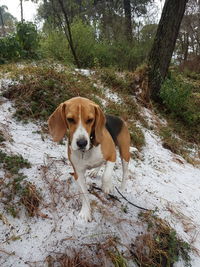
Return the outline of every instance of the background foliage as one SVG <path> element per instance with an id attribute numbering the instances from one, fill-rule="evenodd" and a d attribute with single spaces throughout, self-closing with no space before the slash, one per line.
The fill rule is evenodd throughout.
<path id="1" fill-rule="evenodd" d="M 22 22 L 24 23 L 19 22 L 16 26 L 16 32 L 12 34 L 7 35 L 6 37 L 0 38 L 0 62 L 3 63 L 7 61 L 8 60 L 13 60 L 25 58 L 37 58 L 38 54 L 39 40 L 39 36 L 35 25 L 31 22 Z"/>

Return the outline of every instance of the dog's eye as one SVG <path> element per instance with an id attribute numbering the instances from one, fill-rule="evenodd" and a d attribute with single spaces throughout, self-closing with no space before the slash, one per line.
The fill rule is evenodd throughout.
<path id="1" fill-rule="evenodd" d="M 89 124 L 93 122 L 93 118 L 91 118 L 87 120 L 86 123 L 87 124 Z"/>
<path id="2" fill-rule="evenodd" d="M 67 118 L 67 121 L 70 123 L 75 123 L 75 120 L 72 118 Z"/>

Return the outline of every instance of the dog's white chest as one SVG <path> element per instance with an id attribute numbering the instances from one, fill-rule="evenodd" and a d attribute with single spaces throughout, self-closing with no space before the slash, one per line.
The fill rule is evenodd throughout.
<path id="1" fill-rule="evenodd" d="M 80 150 L 73 151 L 72 149 L 71 154 L 71 160 L 74 165 L 75 166 L 81 169 L 89 169 L 98 167 L 104 163 L 105 161 L 101 149 L 101 145 L 96 146 L 98 147 L 94 147 L 89 150 L 85 152 L 81 152 Z"/>

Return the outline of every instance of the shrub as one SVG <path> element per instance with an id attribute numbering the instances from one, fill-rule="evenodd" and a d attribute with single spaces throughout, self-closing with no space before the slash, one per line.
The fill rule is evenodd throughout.
<path id="1" fill-rule="evenodd" d="M 4 63 L 8 60 L 14 60 L 22 58 L 36 58 L 38 55 L 39 39 L 36 27 L 33 23 L 29 22 L 25 22 L 21 23 L 21 22 L 17 24 L 17 32 L 14 34 L 6 36 L 7 37 L 0 38 L 0 63 Z"/>
<path id="2" fill-rule="evenodd" d="M 21 48 L 19 43 L 16 38 L 15 35 L 9 35 L 9 36 L 2 38 L 0 38 L 0 63 L 4 63 L 7 60 L 16 59 L 20 57 Z"/>
<path id="3" fill-rule="evenodd" d="M 95 44 L 96 43 L 95 38 L 95 33 L 91 25 L 84 24 L 81 20 L 77 20 L 72 24 L 71 28 L 74 42 L 74 46 L 76 50 L 77 56 L 79 60 L 82 67 L 92 67 L 94 66 Z"/>
<path id="4" fill-rule="evenodd" d="M 41 52 L 44 57 L 55 59 L 66 63 L 71 63 L 73 62 L 73 58 L 71 53 L 69 49 L 69 45 L 65 35 L 61 32 L 56 30 L 50 30 L 41 37 L 40 42 L 40 46 Z"/>
<path id="5" fill-rule="evenodd" d="M 120 38 L 111 42 L 104 38 L 103 39 L 98 37 L 93 26 L 85 23 L 80 19 L 74 21 L 71 25 L 71 29 L 73 40 L 74 47 L 81 66 L 85 68 L 100 67 L 114 67 L 120 70 L 128 69 L 133 70 L 134 69 L 145 60 L 149 50 L 149 42 L 143 40 L 138 43 L 138 41 L 132 44 L 131 44 L 124 39 Z M 67 63 L 74 63 L 74 60 L 70 48 L 69 44 L 63 32 L 56 29 L 52 29 L 46 33 L 41 40 L 41 44 L 43 55 L 63 61 Z"/>
<path id="6" fill-rule="evenodd" d="M 39 44 L 39 36 L 37 32 L 36 25 L 31 22 L 20 22 L 17 24 L 17 28 L 16 39 L 19 43 L 21 48 L 21 57 L 29 58 L 37 57 L 37 51 Z"/>
<path id="7" fill-rule="evenodd" d="M 172 76 L 170 79 L 166 79 L 162 86 L 160 94 L 161 97 L 168 110 L 178 117 L 187 124 L 192 125 L 194 125 L 200 121 L 200 112 L 199 108 L 195 105 L 195 103 L 192 98 L 192 86 L 187 83 L 183 81 L 180 77 L 176 78 Z"/>

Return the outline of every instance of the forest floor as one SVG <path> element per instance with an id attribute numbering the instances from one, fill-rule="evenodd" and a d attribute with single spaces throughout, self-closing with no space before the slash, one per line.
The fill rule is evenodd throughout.
<path id="1" fill-rule="evenodd" d="M 66 140 L 59 144 L 53 142 L 46 129 L 46 123 L 40 120 L 21 121 L 15 117 L 17 106 L 14 98 L 10 99 L 3 94 L 0 98 L 0 181 L 0 265 L 17 267 L 32 266 L 164 266 L 168 260 L 176 266 L 185 266 L 200 267 L 200 169 L 198 164 L 194 165 L 187 162 L 182 156 L 178 155 L 163 147 L 162 139 L 151 126 L 158 123 L 166 126 L 167 122 L 153 111 L 138 104 L 140 116 L 145 119 L 146 125 L 139 120 L 134 120 L 135 125 L 140 129 L 144 137 L 144 144 L 138 149 L 134 150 L 129 166 L 130 172 L 123 198 L 116 189 L 119 188 L 122 175 L 122 167 L 118 156 L 112 179 L 115 186 L 114 192 L 107 197 L 100 189 L 103 166 L 96 178 L 92 178 L 87 172 L 86 178 L 89 190 L 92 209 L 92 222 L 86 222 L 80 219 L 78 214 L 81 206 L 80 197 L 75 183 L 71 175 L 72 168 L 67 157 L 66 148 Z M 117 103 L 119 105 L 124 101 L 118 93 L 96 81 L 94 86 L 101 89 L 101 95 L 95 96 L 104 107 Z M 12 85 L 12 91 L 23 79 L 23 65 L 15 65 L 22 76 L 16 81 L 11 67 L 0 76 L 0 90 L 4 91 Z M 94 81 L 93 73 L 86 70 L 73 70 L 71 74 L 76 73 Z M 23 159 L 14 158 L 9 166 L 9 157 L 13 155 L 21 155 Z M 127 200 L 145 209 L 149 211 L 138 208 L 130 204 Z M 187 258 L 187 248 L 191 259 L 191 266 Z M 13 170 L 15 164 L 19 166 L 17 170 Z M 196 157 L 193 147 L 191 154 Z M 182 259 L 177 255 L 183 252 Z M 31 165 L 25 164 L 26 159 Z M 25 103 L 28 109 L 30 103 Z"/>

